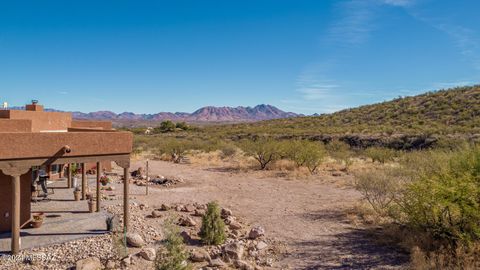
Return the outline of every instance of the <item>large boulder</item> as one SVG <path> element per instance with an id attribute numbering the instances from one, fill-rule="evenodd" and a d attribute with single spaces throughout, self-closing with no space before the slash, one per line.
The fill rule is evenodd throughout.
<path id="1" fill-rule="evenodd" d="M 144 246 L 145 245 L 145 241 L 143 239 L 139 234 L 135 233 L 127 233 L 126 237 L 127 243 L 130 247 L 135 247 L 139 248 Z"/>
<path id="2" fill-rule="evenodd" d="M 88 257 L 90 258 L 83 259 L 76 262 L 76 270 L 99 270 L 103 268 L 103 266 L 99 258 L 95 257 Z"/>

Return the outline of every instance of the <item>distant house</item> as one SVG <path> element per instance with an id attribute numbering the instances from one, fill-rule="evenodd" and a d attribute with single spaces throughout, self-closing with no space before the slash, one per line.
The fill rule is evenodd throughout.
<path id="1" fill-rule="evenodd" d="M 153 133 L 153 129 L 155 128 L 152 127 L 147 127 L 147 128 L 144 133 L 145 135 L 149 135 Z"/>
<path id="2" fill-rule="evenodd" d="M 20 228 L 29 224 L 31 217 L 31 211 L 32 181 L 36 172 L 40 168 L 45 168 L 46 173 L 53 179 L 66 176 L 68 180 L 68 188 L 72 188 L 71 170 L 64 168 L 70 168 L 70 164 L 79 164 L 82 169 L 82 198 L 85 199 L 85 174 L 88 169 L 94 168 L 100 171 L 104 169 L 109 170 L 112 160 L 124 169 L 125 179 L 128 179 L 128 170 L 130 163 L 130 154 L 132 150 L 132 133 L 113 130 L 111 122 L 99 121 L 73 121 L 71 113 L 57 112 L 45 112 L 42 106 L 33 101 L 32 104 L 26 105 L 26 110 L 0 110 L 0 232 L 12 232 L 11 251 L 15 254 L 19 252 L 20 246 Z M 128 181 L 125 181 L 124 190 L 125 199 L 124 203 L 128 206 Z M 124 207 L 125 227 L 128 228 L 128 207 Z M 97 200 L 97 212 L 101 201 Z M 97 173 L 97 182 L 101 174 Z M 99 193 L 97 184 L 97 196 Z"/>

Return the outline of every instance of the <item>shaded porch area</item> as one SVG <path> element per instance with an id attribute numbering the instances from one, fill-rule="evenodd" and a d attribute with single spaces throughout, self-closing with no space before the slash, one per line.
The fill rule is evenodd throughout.
<path id="1" fill-rule="evenodd" d="M 32 213 L 38 212 L 42 212 L 46 215 L 43 224 L 40 228 L 25 228 L 20 230 L 21 242 L 21 248 L 26 249 L 56 244 L 106 233 L 106 221 L 107 215 L 104 211 L 90 213 L 87 200 L 74 201 L 73 189 L 67 188 L 67 179 L 60 179 L 59 181 L 55 181 L 49 186 L 53 188 L 54 193 L 48 196 L 48 200 L 43 200 L 40 198 L 38 202 L 32 202 Z M 10 253 L 11 247 L 11 232 L 0 234 L 0 254 Z M 96 184 L 96 176 L 87 175 L 88 186 L 95 188 Z M 108 195 L 106 191 L 102 191 L 103 195 Z"/>

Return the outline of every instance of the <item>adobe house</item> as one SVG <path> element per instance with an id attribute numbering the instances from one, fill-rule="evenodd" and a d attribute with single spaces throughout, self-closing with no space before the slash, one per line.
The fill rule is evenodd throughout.
<path id="1" fill-rule="evenodd" d="M 11 252 L 16 255 L 20 249 L 20 228 L 29 224 L 31 217 L 31 187 L 33 170 L 39 166 L 48 168 L 50 176 L 54 178 L 61 177 L 65 165 L 68 169 L 72 163 L 81 164 L 82 172 L 82 199 L 85 199 L 86 191 L 86 172 L 88 168 L 97 167 L 96 195 L 100 198 L 100 187 L 99 182 L 103 164 L 108 170 L 112 161 L 124 169 L 124 226 L 127 231 L 129 217 L 128 208 L 128 171 L 130 164 L 130 154 L 132 150 L 132 134 L 128 132 L 120 132 L 113 129 L 110 122 L 98 121 L 73 121 L 71 113 L 59 112 L 45 112 L 42 106 L 33 101 L 32 104 L 27 105 L 25 110 L 0 110 L 0 232 L 11 231 Z M 68 179 L 68 188 L 72 188 L 72 178 L 69 170 L 66 170 Z M 99 212 L 101 200 L 99 198 L 96 203 Z"/>

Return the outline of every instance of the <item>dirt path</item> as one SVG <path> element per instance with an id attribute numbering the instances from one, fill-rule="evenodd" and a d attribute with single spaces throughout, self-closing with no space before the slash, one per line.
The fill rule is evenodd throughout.
<path id="1" fill-rule="evenodd" d="M 268 177 L 262 172 L 240 173 L 229 173 L 217 168 L 205 168 L 192 165 L 181 165 L 158 161 L 150 161 L 150 175 L 178 176 L 186 180 L 186 185 L 165 189 L 152 188 L 149 197 L 138 196 L 137 199 L 145 202 L 150 205 L 159 205 L 163 203 L 204 203 L 214 200 L 231 209 L 240 217 L 251 224 L 259 224 L 265 227 L 268 235 L 287 244 L 289 254 L 275 266 L 280 268 L 311 269 L 399 269 L 406 264 L 406 256 L 386 247 L 377 245 L 370 240 L 365 230 L 349 223 L 345 216 L 344 212 L 359 200 L 360 195 L 354 189 L 337 187 L 331 183 L 338 179 L 328 175 L 322 175 L 313 180 L 289 180 L 276 177 Z M 132 168 L 144 167 L 144 162 L 133 162 Z M 143 193 L 144 187 L 134 187 L 133 192 Z"/>

